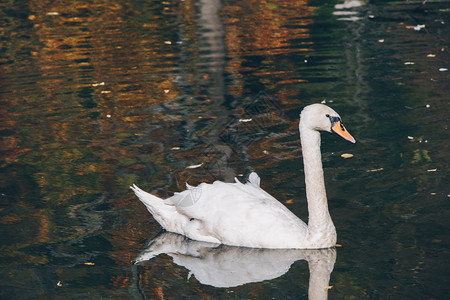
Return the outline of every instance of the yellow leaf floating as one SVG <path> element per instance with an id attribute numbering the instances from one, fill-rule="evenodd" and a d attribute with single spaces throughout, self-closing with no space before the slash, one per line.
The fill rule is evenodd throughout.
<path id="1" fill-rule="evenodd" d="M 350 158 L 354 156 L 354 155 L 349 153 L 345 153 L 340 156 L 343 158 Z"/>
<path id="2" fill-rule="evenodd" d="M 369 173 L 370 172 L 376 172 L 384 170 L 384 168 L 380 168 L 376 169 L 373 169 L 365 171 Z"/>

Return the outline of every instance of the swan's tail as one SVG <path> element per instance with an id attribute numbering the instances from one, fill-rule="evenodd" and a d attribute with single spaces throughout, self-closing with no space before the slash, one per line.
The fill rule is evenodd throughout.
<path id="1" fill-rule="evenodd" d="M 130 187 L 139 199 L 146 207 L 156 220 L 164 229 L 169 230 L 167 222 L 170 222 L 170 217 L 173 216 L 173 212 L 177 209 L 172 205 L 167 205 L 164 200 L 158 197 L 144 191 L 138 187 L 134 184 Z"/>
<path id="2" fill-rule="evenodd" d="M 134 192 L 139 199 L 139 200 L 145 204 L 147 208 L 152 207 L 158 206 L 162 204 L 163 204 L 163 199 L 162 199 L 144 191 L 134 184 L 130 187 Z M 149 212 L 153 213 L 152 211 Z"/>

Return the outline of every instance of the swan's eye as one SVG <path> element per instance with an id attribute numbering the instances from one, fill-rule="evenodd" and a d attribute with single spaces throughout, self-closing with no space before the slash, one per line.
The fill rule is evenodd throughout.
<path id="1" fill-rule="evenodd" d="M 329 118 L 331 116 L 328 114 L 326 114 L 326 117 Z"/>

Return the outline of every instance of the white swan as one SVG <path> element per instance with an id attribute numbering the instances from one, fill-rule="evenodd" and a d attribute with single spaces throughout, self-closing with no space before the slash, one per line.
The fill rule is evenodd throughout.
<path id="1" fill-rule="evenodd" d="M 320 135 L 319 130 L 337 133 L 348 141 L 355 143 L 355 139 L 348 133 L 342 123 L 339 115 L 326 105 L 318 104 L 313 104 L 305 107 L 301 113 L 299 126 L 303 157 L 307 200 L 308 204 L 309 221 L 308 226 L 277 200 L 259 187 L 260 177 L 254 172 L 250 174 L 248 183 L 244 184 L 235 179 L 236 183 L 227 183 L 216 181 L 211 184 L 203 183 L 196 187 L 186 185 L 188 189 L 165 200 L 148 193 L 133 185 L 131 188 L 153 216 L 165 230 L 184 235 L 194 240 L 237 246 L 260 248 L 280 248 L 312 249 L 327 248 L 335 246 L 337 237 L 334 225 L 329 214 L 322 167 L 320 147 Z"/>

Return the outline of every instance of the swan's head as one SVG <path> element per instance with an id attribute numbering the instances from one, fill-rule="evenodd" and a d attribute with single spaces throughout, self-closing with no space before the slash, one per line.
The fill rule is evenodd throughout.
<path id="1" fill-rule="evenodd" d="M 302 111 L 300 115 L 300 123 L 301 125 L 313 130 L 320 131 L 334 132 L 350 142 L 355 143 L 355 139 L 351 136 L 342 123 L 340 116 L 334 110 L 327 106 L 322 104 L 313 104 L 305 107 Z"/>

